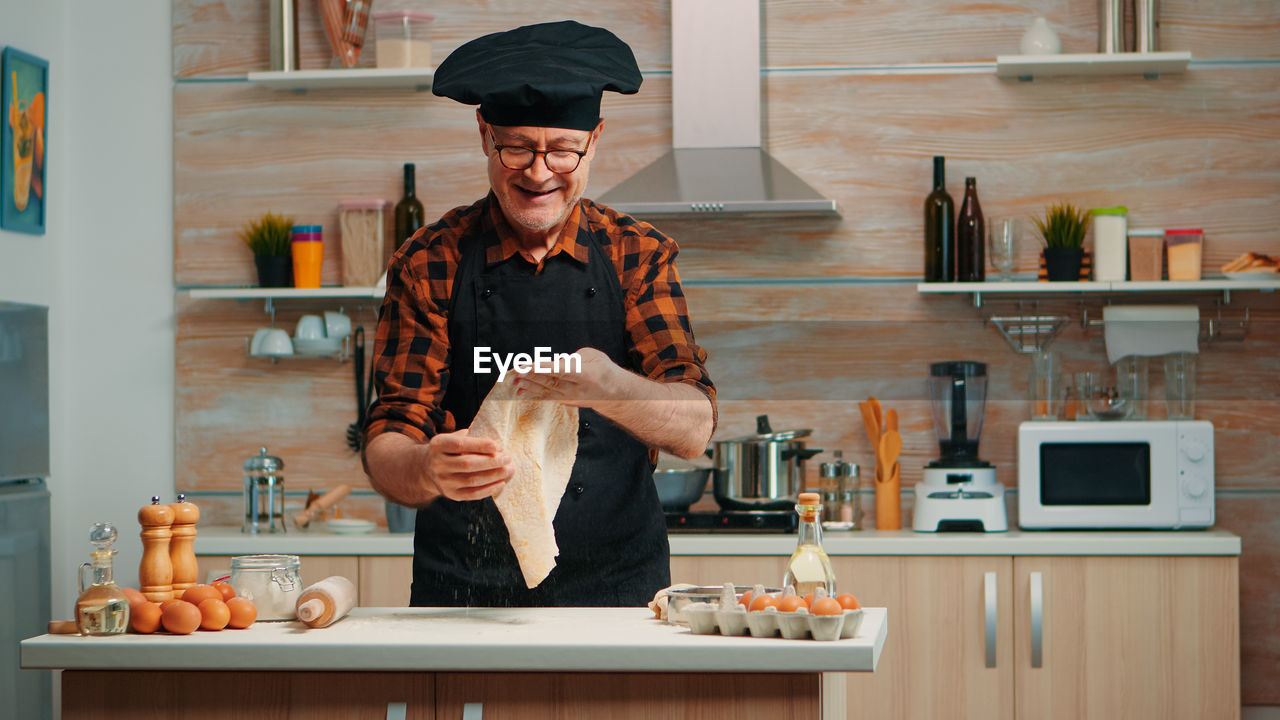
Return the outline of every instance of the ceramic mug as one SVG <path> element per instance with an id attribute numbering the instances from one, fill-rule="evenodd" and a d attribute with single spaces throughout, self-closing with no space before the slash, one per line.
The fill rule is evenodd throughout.
<path id="1" fill-rule="evenodd" d="M 350 335 L 352 329 L 350 317 L 340 312 L 326 311 L 324 314 L 324 324 L 327 337 L 333 339 L 341 339 Z"/>
<path id="2" fill-rule="evenodd" d="M 286 330 L 275 328 L 265 329 L 266 330 L 258 344 L 258 350 L 252 354 L 263 356 L 293 356 L 293 344 Z"/>
<path id="3" fill-rule="evenodd" d="M 303 340 L 319 340 L 326 338 L 326 327 L 325 320 L 319 315 L 304 315 L 298 321 L 295 332 L 295 338 Z"/>

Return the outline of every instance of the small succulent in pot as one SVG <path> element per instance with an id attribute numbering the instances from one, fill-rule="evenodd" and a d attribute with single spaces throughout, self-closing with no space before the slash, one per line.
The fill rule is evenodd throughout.
<path id="1" fill-rule="evenodd" d="M 1048 248 L 1082 248 L 1085 237 L 1087 216 L 1084 211 L 1075 207 L 1072 203 L 1064 201 L 1050 206 L 1046 209 L 1044 218 L 1032 218 Z"/>
<path id="2" fill-rule="evenodd" d="M 291 232 L 294 222 L 293 217 L 286 217 L 267 212 L 259 218 L 248 222 L 238 234 L 254 255 L 260 287 L 292 287 Z"/>

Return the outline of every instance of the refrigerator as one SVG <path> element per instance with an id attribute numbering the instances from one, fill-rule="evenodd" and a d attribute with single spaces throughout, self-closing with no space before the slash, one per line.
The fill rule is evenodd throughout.
<path id="1" fill-rule="evenodd" d="M 0 301 L 0 718 L 52 719 L 52 671 L 20 669 L 20 640 L 44 633 L 51 614 L 50 498 L 46 483 L 49 472 L 49 373 L 47 311 L 45 307 Z"/>

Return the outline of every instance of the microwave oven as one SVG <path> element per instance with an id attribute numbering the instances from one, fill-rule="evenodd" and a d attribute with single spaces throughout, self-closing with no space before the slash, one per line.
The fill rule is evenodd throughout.
<path id="1" fill-rule="evenodd" d="M 1046 422 L 1032 421 L 1019 425 L 1017 449 L 1019 527 L 1026 529 L 1166 529 L 1207 528 L 1214 524 L 1214 461 L 1213 424 L 1206 421 L 1095 421 Z"/>

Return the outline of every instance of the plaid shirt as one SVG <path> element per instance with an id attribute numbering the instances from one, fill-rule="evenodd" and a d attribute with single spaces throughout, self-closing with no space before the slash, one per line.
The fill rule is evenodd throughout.
<path id="1" fill-rule="evenodd" d="M 626 341 L 633 369 L 653 381 L 687 383 L 707 395 L 715 412 L 715 389 L 705 367 L 706 351 L 696 344 L 674 261 L 678 244 L 649 225 L 583 198 L 574 209 L 556 243 L 540 263 L 535 263 L 516 246 L 514 233 L 492 194 L 470 206 L 453 209 L 437 222 L 418 231 L 390 260 L 385 298 L 380 313 L 372 360 L 379 393 L 368 417 L 367 438 L 393 430 L 422 442 L 438 433 L 457 431 L 455 417 L 440 406 L 445 394 L 442 375 L 454 360 L 448 333 L 448 314 L 462 239 L 494 229 L 499 241 L 485 247 L 486 268 L 502 262 L 525 262 L 540 269 L 548 262 L 587 262 L 589 246 L 577 240 L 579 229 L 604 230 L 603 249 L 614 265 L 625 297 Z"/>

